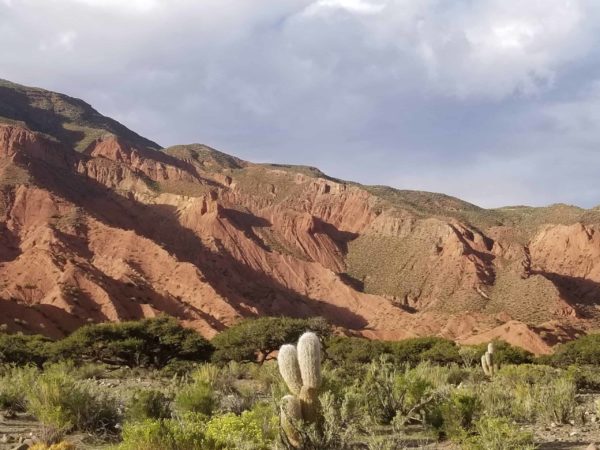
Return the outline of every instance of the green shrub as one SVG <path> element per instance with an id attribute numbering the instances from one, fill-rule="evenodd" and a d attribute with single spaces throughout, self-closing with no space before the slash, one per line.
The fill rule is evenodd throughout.
<path id="1" fill-rule="evenodd" d="M 216 388 L 221 385 L 225 382 L 230 380 L 224 380 L 224 378 L 229 378 L 228 374 L 226 369 L 222 369 L 215 365 L 210 363 L 206 363 L 197 367 L 197 368 L 191 375 L 194 382 L 206 384 L 212 388 Z"/>
<path id="2" fill-rule="evenodd" d="M 214 391 L 210 385 L 204 382 L 195 382 L 183 387 L 176 396 L 175 401 L 175 407 L 178 412 L 187 412 L 198 413 L 210 416 L 215 408 L 217 399 Z"/>
<path id="3" fill-rule="evenodd" d="M 241 362 L 264 362 L 271 353 L 278 349 L 283 344 L 296 341 L 303 332 L 310 330 L 318 332 L 320 336 L 328 335 L 329 329 L 327 323 L 322 318 L 304 319 L 296 319 L 284 317 L 263 317 L 256 319 L 246 319 L 215 336 L 211 342 L 215 347 L 213 359 L 218 362 L 236 361 Z"/>
<path id="4" fill-rule="evenodd" d="M 365 338 L 338 336 L 332 336 L 325 341 L 325 353 L 328 359 L 338 366 L 355 365 L 369 363 L 380 358 L 384 353 L 390 353 L 389 347 L 383 341 L 370 340 Z"/>
<path id="5" fill-rule="evenodd" d="M 576 365 L 600 365 L 600 334 L 591 334 L 579 338 L 575 340 L 558 346 L 553 354 L 550 358 L 552 364 L 561 366 Z"/>
<path id="6" fill-rule="evenodd" d="M 277 428 L 277 417 L 272 415 L 266 418 L 263 411 L 245 411 L 240 415 L 230 413 L 220 416 L 214 417 L 206 424 L 205 435 L 215 448 L 226 450 L 235 450 L 243 448 L 262 449 L 266 450 L 271 448 L 271 444 L 275 438 L 275 431 Z"/>
<path id="7" fill-rule="evenodd" d="M 93 363 L 84 363 L 80 365 L 73 364 L 74 370 L 74 376 L 81 379 L 101 379 L 105 377 L 107 370 L 105 364 Z"/>
<path id="8" fill-rule="evenodd" d="M 107 323 L 84 326 L 66 338 L 56 343 L 54 347 L 54 359 L 73 359 L 123 365 L 162 368 L 170 362 L 177 359 L 195 361 L 205 361 L 209 359 L 213 349 L 211 344 L 199 334 L 193 330 L 182 327 L 174 318 L 166 316 L 138 321 L 118 323 Z"/>
<path id="9" fill-rule="evenodd" d="M 31 366 L 25 367 L 5 366 L 2 370 L 0 376 L 0 409 L 15 411 L 24 411 L 26 408 L 26 396 L 32 387 L 38 374 L 37 369 Z"/>
<path id="10" fill-rule="evenodd" d="M 536 408 L 539 412 L 542 419 L 549 423 L 554 422 L 565 424 L 574 416 L 576 404 L 575 396 L 576 394 L 576 386 L 574 381 L 565 377 L 560 377 L 547 384 L 540 385 L 540 392 L 537 401 L 538 404 Z"/>
<path id="11" fill-rule="evenodd" d="M 49 358 L 52 352 L 52 348 L 53 342 L 49 339 L 39 335 L 9 334 L 0 331 L 0 363 L 14 364 L 19 365 L 34 365 L 41 367 Z"/>
<path id="12" fill-rule="evenodd" d="M 211 449 L 205 445 L 204 434 L 205 423 L 203 416 L 197 416 L 193 415 L 186 415 L 179 419 L 161 419 L 157 420 L 149 419 L 139 422 L 131 422 L 125 423 L 122 433 L 122 443 L 117 447 L 121 450 L 184 450 Z"/>
<path id="13" fill-rule="evenodd" d="M 154 390 L 141 390 L 133 394 L 130 400 L 126 411 L 128 420 L 133 421 L 139 421 L 149 419 L 165 419 L 171 417 L 170 400 L 165 394 L 160 391 Z"/>
<path id="14" fill-rule="evenodd" d="M 408 373 L 426 380 L 434 387 L 439 388 L 449 385 L 455 386 L 466 380 L 470 377 L 470 372 L 466 369 L 462 368 L 456 364 L 442 365 L 436 365 L 426 361 L 424 361 L 411 368 L 407 369 L 407 373 Z"/>
<path id="15" fill-rule="evenodd" d="M 556 377 L 561 375 L 562 371 L 552 367 L 540 365 L 528 364 L 523 364 L 519 365 L 503 365 L 495 376 L 501 378 L 509 384 L 514 386 L 518 383 L 535 384 L 543 384 L 554 380 Z"/>
<path id="16" fill-rule="evenodd" d="M 476 394 L 472 392 L 464 390 L 454 390 L 450 395 L 448 399 L 441 404 L 441 413 L 443 421 L 442 429 L 446 436 L 454 440 L 462 440 L 471 432 L 474 426 L 474 422 L 482 410 L 482 405 L 480 400 Z"/>
<path id="17" fill-rule="evenodd" d="M 503 418 L 493 417 L 483 417 L 475 423 L 476 435 L 469 438 L 464 441 L 463 447 L 468 450 L 531 450 L 535 449 L 532 433 L 521 431 L 507 420 Z"/>
<path id="18" fill-rule="evenodd" d="M 571 365 L 566 370 L 566 376 L 573 380 L 576 383 L 577 389 L 581 389 L 599 391 L 600 389 L 600 373 L 596 366 L 583 366 Z"/>
<path id="19" fill-rule="evenodd" d="M 452 341 L 437 337 L 424 337 L 422 338 L 415 338 L 394 342 L 387 342 L 389 352 L 396 363 L 406 363 L 411 365 L 415 365 L 422 361 L 426 361 L 439 364 L 460 363 L 461 359 L 458 346 Z"/>
<path id="20" fill-rule="evenodd" d="M 42 424 L 67 432 L 72 430 L 87 431 L 95 431 L 112 429 L 118 421 L 118 413 L 115 402 L 107 396 L 94 392 L 90 386 L 71 376 L 59 367 L 49 367 L 37 377 L 31 389 L 27 392 L 26 397 L 28 409 Z"/>
<path id="21" fill-rule="evenodd" d="M 522 348 L 511 345 L 504 341 L 498 340 L 494 342 L 494 361 L 501 366 L 510 364 L 514 365 L 525 364 L 531 364 L 534 360 L 534 355 L 530 352 Z M 487 349 L 487 343 L 485 343 L 472 347 L 478 350 L 479 357 L 485 353 Z"/>
<path id="22" fill-rule="evenodd" d="M 482 352 L 480 346 L 461 346 L 458 351 L 463 364 L 465 367 L 469 367 L 479 366 L 481 357 L 484 352 Z"/>
<path id="23" fill-rule="evenodd" d="M 188 376 L 199 367 L 197 362 L 181 360 L 170 360 L 160 371 L 160 375 L 167 378 L 180 377 L 184 377 Z"/>
<path id="24" fill-rule="evenodd" d="M 418 371 L 407 369 L 403 371 L 399 371 L 384 357 L 379 361 L 371 363 L 358 391 L 363 393 L 362 402 L 364 410 L 368 412 L 369 417 L 381 424 L 389 424 L 393 419 L 396 426 L 402 426 L 406 424 L 418 422 L 430 424 L 440 421 L 440 417 L 433 418 L 432 413 L 439 417 L 437 409 L 442 389 L 438 390 L 435 385 Z"/>

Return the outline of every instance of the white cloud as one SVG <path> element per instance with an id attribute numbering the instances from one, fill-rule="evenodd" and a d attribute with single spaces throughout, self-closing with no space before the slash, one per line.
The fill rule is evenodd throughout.
<path id="1" fill-rule="evenodd" d="M 40 50 L 45 52 L 51 50 L 68 51 L 72 51 L 78 34 L 74 31 L 70 30 L 61 32 L 52 38 L 48 40 L 43 40 L 40 44 Z"/>
<path id="2" fill-rule="evenodd" d="M 562 160 L 566 148 L 571 159 L 591 145 L 600 119 L 600 96 L 593 86 L 599 63 L 596 31 L 600 23 L 600 4 L 592 0 L 265 0 L 18 0 L 0 14 L 0 76 L 28 84 L 43 86 L 84 98 L 105 113 L 114 115 L 144 134 L 165 144 L 200 140 L 250 159 L 321 165 L 335 175 L 374 183 L 407 179 L 420 188 L 451 191 L 466 198 L 474 198 L 466 168 L 497 181 L 486 196 L 496 202 L 522 195 L 528 199 L 547 199 L 548 182 L 537 170 L 553 173 L 543 162 Z M 514 170 L 515 164 L 536 170 Z M 363 157 L 377 151 L 377 158 Z M 574 199 L 581 185 L 571 191 Z"/>
<path id="3" fill-rule="evenodd" d="M 375 2 L 367 0 L 318 0 L 310 5 L 304 12 L 305 15 L 313 15 L 337 9 L 360 14 L 375 14 L 381 12 L 385 7 L 385 1 L 379 1 Z"/>
<path id="4" fill-rule="evenodd" d="M 160 0 L 68 0 L 74 3 L 79 3 L 97 8 L 101 8 L 118 12 L 149 12 L 158 8 L 161 4 Z"/>

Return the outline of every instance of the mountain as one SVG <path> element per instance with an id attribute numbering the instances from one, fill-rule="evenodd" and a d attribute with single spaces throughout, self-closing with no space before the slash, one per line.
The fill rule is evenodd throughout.
<path id="1" fill-rule="evenodd" d="M 209 336 L 245 317 L 262 315 L 325 316 L 343 332 L 375 338 L 394 339 L 435 334 L 466 343 L 482 342 L 497 337 L 539 353 L 550 352 L 551 346 L 597 327 L 600 315 L 600 210 L 561 205 L 538 208 L 519 206 L 488 210 L 442 194 L 370 186 L 334 179 L 311 167 L 250 163 L 200 144 L 182 145 L 165 149 L 101 114 L 79 99 L 1 81 L 0 88 L 0 321 L 13 331 L 38 332 L 57 338 L 86 323 L 149 317 L 165 312 Z"/>

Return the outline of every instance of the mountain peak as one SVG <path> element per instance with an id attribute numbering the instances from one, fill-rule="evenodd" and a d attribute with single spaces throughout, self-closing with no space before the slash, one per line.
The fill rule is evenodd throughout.
<path id="1" fill-rule="evenodd" d="M 33 131 L 42 133 L 79 151 L 83 151 L 94 140 L 107 134 L 112 134 L 122 138 L 138 147 L 156 150 L 161 148 L 158 144 L 139 135 L 118 122 L 101 114 L 83 100 L 43 89 L 25 86 L 0 79 L 0 123 L 18 124 L 26 127 Z"/>

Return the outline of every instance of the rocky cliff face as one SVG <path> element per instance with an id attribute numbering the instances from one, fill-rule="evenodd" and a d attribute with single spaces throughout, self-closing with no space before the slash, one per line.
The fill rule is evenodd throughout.
<path id="1" fill-rule="evenodd" d="M 38 129 L 21 103 L 0 108 L 1 112 L 19 110 L 18 116 L 0 118 L 0 322 L 15 331 L 37 332 L 60 337 L 85 323 L 146 317 L 166 312 L 209 336 L 247 315 L 324 316 L 348 333 L 386 339 L 435 334 L 470 343 L 499 337 L 539 353 L 549 352 L 552 345 L 598 325 L 600 297 L 600 213 L 559 205 L 547 208 L 511 208 L 488 211 L 444 195 L 363 186 L 330 178 L 313 168 L 248 163 L 201 145 L 179 146 L 158 152 L 133 132 L 119 133 L 121 127 L 84 111 L 76 117 L 90 118 L 85 126 L 96 131 L 76 143 Z M 44 105 L 44 91 L 35 90 L 37 106 Z M 14 101 L 0 92 L 0 102 Z"/>

